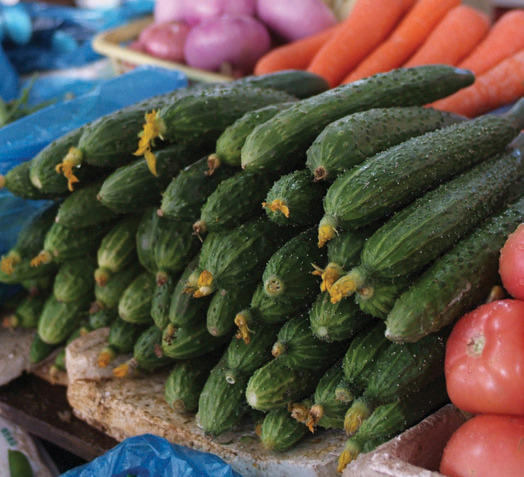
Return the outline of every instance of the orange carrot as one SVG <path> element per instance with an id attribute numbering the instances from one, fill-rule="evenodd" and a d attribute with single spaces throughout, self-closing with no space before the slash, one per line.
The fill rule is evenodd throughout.
<path id="1" fill-rule="evenodd" d="M 448 12 L 431 33 L 424 43 L 416 52 L 403 66 L 410 67 L 431 64 L 446 64 L 456 66 L 462 60 L 478 45 L 488 32 L 490 27 L 490 19 L 486 13 L 467 5 L 459 5 Z"/>
<path id="2" fill-rule="evenodd" d="M 516 9 L 507 11 L 496 21 L 485 38 L 458 66 L 473 71 L 477 76 L 487 71 L 504 59 L 524 48 L 524 9 Z"/>
<path id="3" fill-rule="evenodd" d="M 255 65 L 254 72 L 255 75 L 260 75 L 288 69 L 300 69 L 305 70 L 314 56 L 325 43 L 337 32 L 341 25 L 337 24 L 309 37 L 302 38 L 275 48 L 271 50 L 260 58 Z"/>
<path id="4" fill-rule="evenodd" d="M 385 39 L 402 17 L 413 4 L 415 0 L 357 0 L 349 14 L 341 23 L 342 28 L 326 42 L 314 57 L 308 67 L 308 71 L 318 74 L 327 80 L 332 87 L 339 84 L 346 74 L 350 71 L 378 45 Z"/>
<path id="5" fill-rule="evenodd" d="M 502 61 L 486 72 L 477 77 L 475 83 L 446 98 L 437 101 L 432 104 L 434 108 L 464 115 L 471 118 L 505 105 L 510 103 L 524 96 L 524 49 L 523 49 Z"/>
<path id="6" fill-rule="evenodd" d="M 343 83 L 351 82 L 377 73 L 389 71 L 402 65 L 422 44 L 442 18 L 453 8 L 460 4 L 460 0 L 418 0 L 387 39 L 381 44 L 366 58 L 344 79 Z"/>

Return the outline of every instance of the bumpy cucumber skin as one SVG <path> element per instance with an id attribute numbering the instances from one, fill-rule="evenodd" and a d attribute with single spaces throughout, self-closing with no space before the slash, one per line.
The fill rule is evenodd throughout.
<path id="1" fill-rule="evenodd" d="M 118 317 L 113 321 L 110 327 L 108 338 L 108 344 L 122 354 L 132 352 L 135 344 L 140 335 L 145 331 L 146 327 L 145 325 L 130 323 Z"/>
<path id="2" fill-rule="evenodd" d="M 352 300 L 342 300 L 335 304 L 331 303 L 330 297 L 328 293 L 320 293 L 314 302 L 309 313 L 309 321 L 312 333 L 319 339 L 327 342 L 342 341 L 346 340 L 352 337 L 357 333 L 365 326 L 369 319 Z"/>
<path id="3" fill-rule="evenodd" d="M 57 264 L 53 261 L 46 264 L 42 264 L 37 267 L 30 266 L 31 259 L 24 259 L 16 265 L 12 274 L 8 274 L 0 269 L 0 282 L 8 284 L 22 284 L 25 286 L 27 283 L 31 287 L 42 280 L 45 280 L 50 277 L 54 278 L 54 274 L 57 268 Z"/>
<path id="4" fill-rule="evenodd" d="M 478 228 L 430 266 L 396 302 L 386 320 L 386 336 L 391 340 L 401 342 L 416 342 L 430 333 L 437 332 L 443 327 L 455 321 L 485 299 L 494 283 L 494 278 L 497 274 L 499 253 L 507 237 L 524 218 L 524 198 L 522 198 Z"/>
<path id="5" fill-rule="evenodd" d="M 122 294 L 127 287 L 144 269 L 138 261 L 133 261 L 121 270 L 111 276 L 104 287 L 95 283 L 94 292 L 98 305 L 108 309 L 117 309 L 119 300 Z"/>
<path id="6" fill-rule="evenodd" d="M 88 319 L 88 325 L 90 329 L 94 330 L 105 327 L 108 327 L 117 319 L 118 315 L 116 309 L 112 308 L 103 308 L 94 312 L 90 312 Z"/>
<path id="7" fill-rule="evenodd" d="M 30 363 L 34 364 L 38 364 L 51 354 L 59 345 L 46 343 L 39 335 L 36 332 L 31 343 L 29 354 L 29 359 Z"/>
<path id="8" fill-rule="evenodd" d="M 355 299 L 355 300 L 362 312 L 376 318 L 385 319 L 393 307 L 396 301 L 402 293 L 408 289 L 411 280 L 398 279 L 393 282 L 395 283 L 381 282 L 374 283 L 373 288 L 366 291 L 372 295 L 368 296 L 364 293 L 357 293 Z"/>
<path id="9" fill-rule="evenodd" d="M 341 228 L 357 228 L 370 224 L 391 214 L 433 187 L 448 180 L 455 175 L 501 152 L 518 133 L 522 125 L 511 116 L 497 115 L 487 115 L 475 119 L 430 132 L 403 142 L 368 159 L 358 166 L 340 175 L 329 188 L 324 199 L 324 207 L 325 215 L 334 217 Z"/>
<path id="10" fill-rule="evenodd" d="M 376 108 L 352 114 L 339 119 L 328 125 L 317 137 L 307 151 L 307 159 L 306 164 L 311 173 L 319 180 L 333 182 L 338 175 L 356 165 L 362 163 L 365 159 L 385 150 L 410 138 L 465 120 L 465 118 L 452 113 L 445 112 L 419 106 Z"/>
<path id="11" fill-rule="evenodd" d="M 360 256 L 365 243 L 374 229 L 367 228 L 360 230 L 352 230 L 344 231 L 328 242 L 327 247 L 328 260 L 339 265 L 344 269 L 347 270 L 351 267 L 357 265 L 360 261 Z"/>
<path id="12" fill-rule="evenodd" d="M 254 287 L 242 287 L 237 290 L 218 290 L 212 297 L 209 303 L 206 314 L 206 325 L 209 333 L 215 336 L 222 336 L 232 331 L 235 326 L 234 322 L 235 314 L 249 305 Z"/>
<path id="13" fill-rule="evenodd" d="M 211 175 L 206 174 L 209 169 L 206 156 L 184 168 L 169 184 L 165 189 L 162 195 L 162 200 L 160 209 L 162 214 L 166 217 L 183 221 L 193 221 L 199 216 L 201 207 L 203 206 L 209 196 L 223 180 L 234 174 L 237 170 L 230 167 L 219 167 Z"/>
<path id="14" fill-rule="evenodd" d="M 483 220 L 503 205 L 518 178 L 524 174 L 524 164 L 519 153 L 510 153 L 476 166 L 471 170 L 431 191 L 405 208 L 388 221 L 367 240 L 361 255 L 361 266 L 369 268 L 373 275 L 391 279 L 416 273 L 473 229 Z"/>
<path id="15" fill-rule="evenodd" d="M 269 190 L 265 199 L 265 211 L 268 217 L 277 224 L 284 225 L 311 225 L 319 221 L 323 213 L 322 204 L 322 199 L 326 191 L 326 186 L 321 183 L 314 183 L 308 170 L 301 169 L 280 177 Z M 272 211 L 269 206 L 276 200 L 281 200 L 289 210 L 289 216 L 287 217 L 279 210 Z"/>
<path id="16" fill-rule="evenodd" d="M 140 334 L 133 347 L 133 357 L 141 368 L 148 371 L 152 371 L 160 368 L 172 362 L 174 360 L 166 355 L 158 352 L 161 348 L 162 336 L 162 331 L 156 325 L 152 325 Z"/>
<path id="17" fill-rule="evenodd" d="M 279 452 L 283 452 L 291 448 L 299 442 L 308 432 L 307 427 L 303 424 L 292 418 L 286 407 L 281 409 L 275 409 L 267 413 L 262 423 L 260 438 L 263 446 L 267 449 Z"/>
<path id="18" fill-rule="evenodd" d="M 92 295 L 95 284 L 94 278 L 95 262 L 93 258 L 89 257 L 85 257 L 67 261 L 61 264 L 55 277 L 53 287 L 53 293 L 58 301 L 66 302 L 70 302 L 82 299 L 86 294 Z"/>
<path id="19" fill-rule="evenodd" d="M 103 181 L 99 180 L 95 182 L 89 183 L 84 187 L 79 188 L 73 192 L 61 203 L 56 216 L 56 222 L 64 226 L 72 228 L 83 228 L 115 220 L 117 216 L 114 212 L 106 207 L 97 199 L 97 195 Z"/>
<path id="20" fill-rule="evenodd" d="M 274 181 L 274 177 L 266 174 L 258 174 L 247 171 L 242 171 L 222 181 L 207 199 L 201 210 L 200 217 L 193 227 L 200 224 L 204 232 L 209 232 L 230 229 L 262 213 L 261 204 L 269 189 Z"/>
<path id="21" fill-rule="evenodd" d="M 248 135 L 257 125 L 262 123 L 271 118 L 280 111 L 290 106 L 293 103 L 278 103 L 248 112 L 224 129 L 222 133 L 218 138 L 216 142 L 215 153 L 218 157 L 221 163 L 239 167 L 241 164 L 241 149 Z"/>
<path id="22" fill-rule="evenodd" d="M 197 140 L 212 147 L 225 128 L 247 112 L 270 104 L 293 101 L 293 96 L 278 90 L 266 89 L 236 85 L 234 86 L 217 86 L 199 90 L 185 96 L 159 110 L 158 115 L 165 126 L 164 137 L 170 142 L 187 142 Z"/>
<path id="23" fill-rule="evenodd" d="M 57 194 L 48 193 L 34 187 L 29 177 L 29 172 L 31 165 L 31 161 L 25 161 L 11 168 L 4 176 L 5 182 L 5 188 L 12 194 L 23 199 L 36 200 L 51 199 L 57 197 Z"/>
<path id="24" fill-rule="evenodd" d="M 319 381 L 315 390 L 313 401 L 315 405 L 322 406 L 323 414 L 317 424 L 322 427 L 327 428 L 342 428 L 344 416 L 348 406 L 347 404 L 336 399 L 335 395 L 335 391 L 338 385 L 343 378 L 344 375 L 340 360 L 325 372 Z"/>
<path id="25" fill-rule="evenodd" d="M 153 245 L 155 232 L 159 218 L 156 207 L 149 207 L 142 214 L 136 233 L 136 249 L 139 261 L 144 268 L 150 272 L 155 273 L 156 269 L 153 254 Z"/>
<path id="26" fill-rule="evenodd" d="M 302 161 L 308 148 L 324 127 L 335 120 L 354 112 L 362 111 L 375 107 L 422 105 L 448 95 L 472 83 L 475 78 L 471 72 L 443 65 L 430 65 L 417 68 L 400 68 L 387 73 L 378 74 L 360 81 L 337 87 L 315 96 L 298 102 L 286 110 L 281 112 L 255 129 L 247 138 L 242 149 L 242 167 L 249 170 L 291 169 L 296 162 Z"/>
<path id="27" fill-rule="evenodd" d="M 14 313 L 16 317 L 19 321 L 18 325 L 24 328 L 36 328 L 38 324 L 39 317 L 43 308 L 45 301 L 41 298 L 37 296 L 33 297 L 28 294 L 16 308 Z"/>
<path id="28" fill-rule="evenodd" d="M 169 312 L 172 296 L 178 277 L 173 277 L 169 276 L 166 282 L 160 285 L 157 283 L 151 302 L 151 317 L 158 328 L 162 330 L 169 324 Z"/>
<path id="29" fill-rule="evenodd" d="M 150 312 L 152 299 L 155 288 L 155 276 L 149 272 L 145 271 L 136 277 L 123 292 L 119 300 L 118 307 L 118 313 L 121 318 L 131 323 L 144 324 L 150 324 L 152 320 Z"/>

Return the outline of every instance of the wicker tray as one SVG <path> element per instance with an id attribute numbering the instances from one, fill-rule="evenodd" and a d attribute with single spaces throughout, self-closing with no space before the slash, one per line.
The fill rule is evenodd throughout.
<path id="1" fill-rule="evenodd" d="M 130 49 L 126 45 L 137 38 L 140 32 L 153 21 L 153 17 L 149 16 L 114 29 L 107 30 L 98 34 L 93 38 L 92 47 L 98 53 L 111 59 L 116 73 L 121 74 L 139 65 L 150 65 L 179 70 L 185 74 L 191 80 L 203 82 L 221 82 L 232 81 L 232 77 L 221 74 L 190 67 L 184 64 L 169 61 L 157 58 L 148 54 Z"/>

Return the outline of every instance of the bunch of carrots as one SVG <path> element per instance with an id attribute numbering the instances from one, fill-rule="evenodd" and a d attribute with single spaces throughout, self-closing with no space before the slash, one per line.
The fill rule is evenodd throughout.
<path id="1" fill-rule="evenodd" d="M 507 11 L 492 24 L 487 14 L 468 5 L 461 4 L 461 0 L 357 0 L 349 15 L 338 24 L 315 35 L 273 49 L 260 59 L 255 68 L 255 74 L 263 74 L 286 69 L 303 69 L 323 76 L 332 87 L 355 81 L 374 74 L 389 71 L 395 68 L 441 63 L 471 70 L 475 73 L 476 79 L 473 85 L 430 105 L 436 108 L 474 117 L 514 101 L 524 95 L 524 8 Z"/>

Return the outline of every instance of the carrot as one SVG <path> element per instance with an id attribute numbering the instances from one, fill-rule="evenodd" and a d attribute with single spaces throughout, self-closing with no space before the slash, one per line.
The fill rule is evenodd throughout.
<path id="1" fill-rule="evenodd" d="M 486 13 L 467 5 L 459 5 L 448 12 L 431 33 L 423 44 L 403 66 L 408 67 L 439 63 L 456 66 L 462 60 L 478 45 L 488 32 L 490 27 L 490 19 Z"/>
<path id="2" fill-rule="evenodd" d="M 341 25 L 337 24 L 311 36 L 294 41 L 275 48 L 271 50 L 260 58 L 255 65 L 254 72 L 255 75 L 260 75 L 288 69 L 297 69 L 306 70 L 313 57 L 326 42 L 337 32 Z"/>
<path id="3" fill-rule="evenodd" d="M 480 75 L 490 69 L 504 59 L 524 48 L 524 9 L 516 9 L 507 11 L 496 21 L 484 39 L 458 66 L 473 71 L 476 75 Z"/>
<path id="4" fill-rule="evenodd" d="M 524 96 L 524 48 L 518 52 L 505 59 L 486 72 L 478 76 L 472 85 L 459 91 L 452 95 L 437 101 L 432 104 L 434 108 L 464 115 L 471 118 L 505 105 L 510 103 Z"/>
<path id="5" fill-rule="evenodd" d="M 366 58 L 344 79 L 342 83 L 348 83 L 377 73 L 389 71 L 402 65 L 422 44 L 442 18 L 453 8 L 460 4 L 460 0 L 419 0 L 406 15 L 385 41 L 381 44 Z"/>
<path id="6" fill-rule="evenodd" d="M 326 42 L 314 57 L 308 67 L 308 71 L 318 74 L 326 79 L 332 87 L 337 85 L 344 77 L 351 70 L 377 46 L 385 39 L 402 17 L 413 4 L 415 0 L 357 0 L 349 14 L 340 24 L 342 28 Z"/>

